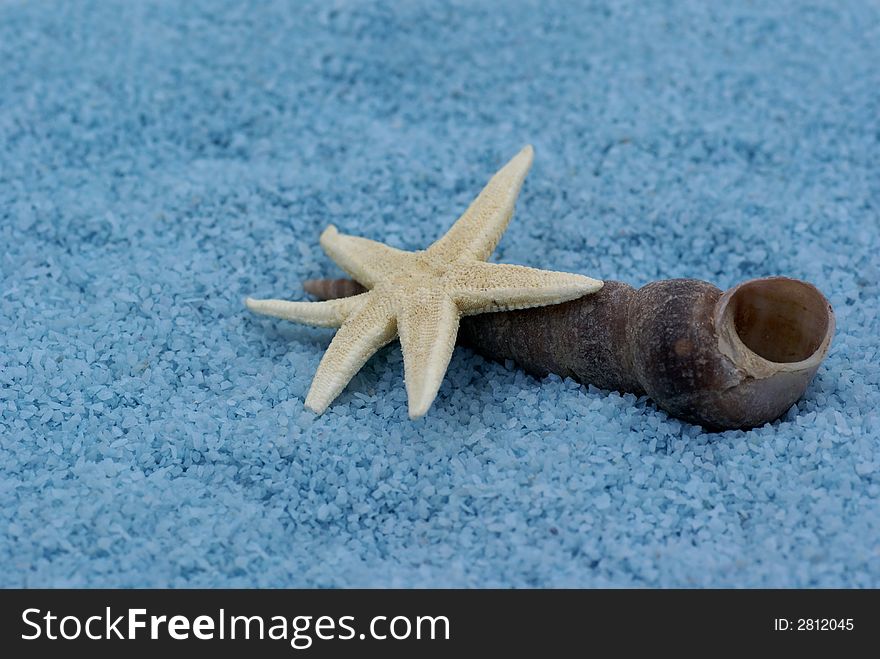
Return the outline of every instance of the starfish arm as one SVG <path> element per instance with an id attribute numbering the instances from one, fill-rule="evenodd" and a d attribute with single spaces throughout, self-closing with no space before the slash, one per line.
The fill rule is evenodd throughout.
<path id="1" fill-rule="evenodd" d="M 429 254 L 435 255 L 448 262 L 463 257 L 485 260 L 494 250 L 511 218 L 518 194 L 531 165 L 533 157 L 533 150 L 531 146 L 525 146 L 517 155 L 495 174 L 479 195 L 445 235 L 428 248 Z"/>
<path id="2" fill-rule="evenodd" d="M 276 299 L 261 299 L 245 298 L 245 304 L 248 309 L 256 313 L 319 327 L 340 327 L 348 317 L 368 300 L 369 292 L 351 297 L 318 302 L 301 302 Z"/>
<path id="3" fill-rule="evenodd" d="M 405 383 L 408 397 L 409 415 L 411 419 L 419 418 L 427 412 L 436 396 L 445 374 L 455 346 L 460 314 L 453 300 L 441 290 L 422 289 L 416 296 L 407 300 L 398 313 L 398 327 L 404 362 Z"/>
<path id="4" fill-rule="evenodd" d="M 565 302 L 599 290 L 604 282 L 581 275 L 535 269 L 523 266 L 480 262 L 461 263 L 447 275 L 447 289 L 463 315 L 528 308 Z"/>
<path id="5" fill-rule="evenodd" d="M 331 225 L 321 234 L 320 244 L 329 257 L 356 281 L 369 288 L 375 286 L 381 279 L 386 278 L 389 274 L 406 266 L 410 253 L 364 238 L 339 233 L 335 226 Z"/>
<path id="6" fill-rule="evenodd" d="M 305 406 L 320 415 L 342 391 L 353 377 L 374 353 L 396 337 L 396 325 L 392 305 L 389 299 L 375 298 L 348 318 L 333 338 L 318 367 L 305 401 Z"/>

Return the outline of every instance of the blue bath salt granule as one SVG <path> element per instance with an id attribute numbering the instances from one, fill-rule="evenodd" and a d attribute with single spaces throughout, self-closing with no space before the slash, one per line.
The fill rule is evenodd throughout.
<path id="1" fill-rule="evenodd" d="M 0 454 L 0 586 L 270 586 L 657 587 L 880 587 L 880 248 L 878 168 L 880 7 L 856 0 L 831 3 L 569 2 L 564 0 L 493 2 L 106 2 L 3 3 L 0 9 Z M 803 398 L 776 422 L 748 431 L 709 432 L 666 415 L 646 399 L 551 377 L 540 379 L 458 348 L 431 411 L 418 423 L 408 420 L 399 345 L 380 350 L 322 417 L 303 409 L 304 396 L 333 332 L 251 315 L 242 305 L 245 295 L 304 300 L 303 279 L 343 276 L 319 248 L 318 237 L 327 224 L 407 250 L 422 249 L 446 231 L 497 169 L 529 142 L 536 160 L 494 260 L 641 284 L 659 279 L 694 276 L 725 289 L 746 279 L 780 274 L 813 282 L 833 304 L 838 328 L 830 353 Z"/>

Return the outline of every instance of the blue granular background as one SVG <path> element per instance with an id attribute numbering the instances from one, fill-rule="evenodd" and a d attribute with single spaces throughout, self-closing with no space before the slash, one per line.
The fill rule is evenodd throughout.
<path id="1" fill-rule="evenodd" d="M 880 6 L 872 2 L 355 2 L 5 2 L 0 11 L 0 586 L 880 586 L 880 369 L 878 354 L 880 278 Z M 431 412 L 418 423 L 407 420 L 400 348 L 392 344 L 373 358 L 323 417 L 303 410 L 304 392 L 333 333 L 250 315 L 241 305 L 244 295 L 303 298 L 302 279 L 340 275 L 316 241 L 326 224 L 408 249 L 423 248 L 448 228 L 494 172 L 526 143 L 535 144 L 536 161 L 495 259 L 633 283 L 690 275 L 726 288 L 748 278 L 778 274 L 811 280 L 830 298 L 839 329 L 829 356 L 803 400 L 777 422 L 752 431 L 708 434 L 659 412 L 649 401 L 550 378 L 538 380 L 459 348 Z"/>

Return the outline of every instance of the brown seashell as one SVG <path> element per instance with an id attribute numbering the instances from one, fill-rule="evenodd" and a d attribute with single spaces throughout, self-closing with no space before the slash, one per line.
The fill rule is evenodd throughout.
<path id="1" fill-rule="evenodd" d="M 835 329 L 835 319 L 830 303 L 814 285 L 782 276 L 750 280 L 724 292 L 703 281 L 691 279 L 661 280 L 637 289 L 621 282 L 607 281 L 601 290 L 568 303 L 522 310 L 463 317 L 457 341 L 495 360 L 511 359 L 532 374 L 543 376 L 551 372 L 605 389 L 648 395 L 668 413 L 713 430 L 754 427 L 777 419 L 801 397 L 828 352 Z M 364 292 L 358 283 L 346 279 L 306 281 L 306 290 L 319 298 L 330 299 Z"/>
<path id="2" fill-rule="evenodd" d="M 344 279 L 316 279 L 306 280 L 303 284 L 304 290 L 311 295 L 321 300 L 327 300 L 348 297 L 365 292 L 366 289 L 354 280 L 342 278 Z"/>

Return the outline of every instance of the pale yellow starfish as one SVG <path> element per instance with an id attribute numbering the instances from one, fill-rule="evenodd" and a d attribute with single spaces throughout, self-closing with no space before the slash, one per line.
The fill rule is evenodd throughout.
<path id="1" fill-rule="evenodd" d="M 527 146 L 497 173 L 445 235 L 424 251 L 407 252 L 368 239 L 341 234 L 331 224 L 319 238 L 322 248 L 344 271 L 369 290 L 355 297 L 319 302 L 245 299 L 246 306 L 254 312 L 320 327 L 340 327 L 320 363 L 304 404 L 320 415 L 375 352 L 399 336 L 402 349 L 410 419 L 424 416 L 437 394 L 453 352 L 460 316 L 556 304 L 600 290 L 602 282 L 585 276 L 486 262 L 510 221 L 519 191 L 533 159 L 532 146 Z"/>

